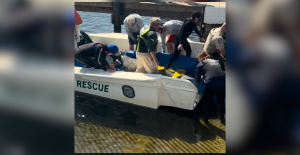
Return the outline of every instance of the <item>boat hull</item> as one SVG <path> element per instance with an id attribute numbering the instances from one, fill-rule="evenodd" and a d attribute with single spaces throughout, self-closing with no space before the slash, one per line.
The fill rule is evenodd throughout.
<path id="1" fill-rule="evenodd" d="M 167 106 L 190 110 L 194 109 L 201 97 L 201 95 L 197 94 L 198 90 L 190 81 L 182 79 L 178 79 L 164 76 L 156 74 L 132 73 L 128 72 L 121 72 L 109 73 L 99 69 L 91 69 L 79 67 L 74 67 L 75 75 L 75 82 L 74 80 L 75 91 L 91 94 L 116 100 L 126 102 L 145 107 L 156 109 L 160 106 Z"/>

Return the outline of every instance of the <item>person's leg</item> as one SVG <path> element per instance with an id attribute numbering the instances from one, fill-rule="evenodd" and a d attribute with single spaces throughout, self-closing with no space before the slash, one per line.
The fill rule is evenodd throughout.
<path id="1" fill-rule="evenodd" d="M 143 53 L 144 57 L 144 63 L 143 65 L 147 73 L 152 74 L 158 74 L 158 70 L 154 61 L 150 53 Z"/>
<path id="2" fill-rule="evenodd" d="M 135 33 L 133 33 L 134 37 L 138 39 L 139 37 L 139 32 Z M 134 51 L 138 50 L 137 49 L 137 43 L 134 43 L 135 49 L 134 47 L 135 50 Z"/>
<path id="3" fill-rule="evenodd" d="M 137 68 L 135 72 L 138 73 L 146 73 L 146 71 L 143 65 L 144 63 L 143 57 L 142 53 L 138 52 L 136 52 L 136 56 Z"/>
<path id="4" fill-rule="evenodd" d="M 222 88 L 217 88 L 216 90 L 216 94 L 219 107 L 219 112 L 221 123 L 224 122 L 225 114 L 225 87 L 220 87 Z"/>
<path id="5" fill-rule="evenodd" d="M 179 39 L 180 38 L 176 37 L 175 46 L 174 53 L 170 60 L 168 62 L 166 66 L 166 70 L 167 69 L 172 65 L 175 60 L 177 60 L 180 54 L 181 50 L 177 50 L 179 49 L 177 48 L 179 44 Z"/>
<path id="6" fill-rule="evenodd" d="M 173 43 L 166 43 L 166 46 L 169 54 L 173 54 L 174 53 L 173 48 Z"/>
<path id="7" fill-rule="evenodd" d="M 205 122 L 206 123 L 208 123 L 208 119 L 210 111 L 209 106 L 209 105 L 211 102 L 214 96 L 215 95 L 214 90 L 215 89 L 211 88 L 204 87 L 203 95 L 202 100 L 203 100 L 202 107 L 202 114 L 204 115 L 202 115 Z"/>
<path id="8" fill-rule="evenodd" d="M 128 35 L 129 46 L 129 50 L 134 51 L 134 43 L 135 43 L 133 39 Z"/>
<path id="9" fill-rule="evenodd" d="M 174 42 L 175 44 L 176 35 L 170 34 L 169 35 L 167 39 L 166 44 L 168 51 L 168 53 L 173 54 L 174 53 L 173 48 Z"/>
<path id="10" fill-rule="evenodd" d="M 186 53 L 186 56 L 190 57 L 191 55 L 192 50 L 191 49 L 190 45 L 187 40 L 185 41 L 184 41 L 182 45 Z"/>
<path id="11" fill-rule="evenodd" d="M 76 60 L 81 63 L 85 65 L 84 67 L 87 68 L 93 67 L 94 65 L 94 59 L 91 57 L 82 55 L 82 52 L 85 52 L 81 50 L 83 49 L 77 48 L 75 52 L 75 60 Z"/>

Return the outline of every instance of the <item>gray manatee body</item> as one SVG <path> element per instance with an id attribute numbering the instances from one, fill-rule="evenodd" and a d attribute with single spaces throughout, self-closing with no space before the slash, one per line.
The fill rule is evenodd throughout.
<path id="1" fill-rule="evenodd" d="M 135 72 L 137 68 L 137 63 L 136 59 L 135 59 L 125 56 L 121 55 L 123 56 L 121 56 L 123 64 L 123 68 L 125 72 Z M 181 79 L 192 80 L 194 80 L 193 76 L 189 76 L 185 75 L 181 77 Z M 167 76 L 171 77 L 175 74 L 173 73 L 172 73 L 167 70 L 166 71 Z"/>

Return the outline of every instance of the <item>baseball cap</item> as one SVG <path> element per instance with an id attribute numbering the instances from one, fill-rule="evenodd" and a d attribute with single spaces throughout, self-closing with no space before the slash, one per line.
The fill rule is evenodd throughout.
<path id="1" fill-rule="evenodd" d="M 108 48 L 108 52 L 109 52 L 115 55 L 119 50 L 117 46 L 118 45 L 112 44 L 111 44 L 107 46 Z"/>
<path id="2" fill-rule="evenodd" d="M 157 17 L 153 17 L 150 22 L 152 24 L 156 24 L 160 25 L 161 23 L 161 19 Z"/>

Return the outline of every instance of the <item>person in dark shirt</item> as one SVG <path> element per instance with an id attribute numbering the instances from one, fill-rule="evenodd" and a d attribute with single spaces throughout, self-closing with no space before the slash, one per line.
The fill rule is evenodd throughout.
<path id="1" fill-rule="evenodd" d="M 85 44 L 81 46 L 79 46 L 75 52 L 75 59 L 80 62 L 84 64 L 85 64 L 84 68 L 89 68 L 93 67 L 96 69 L 102 69 L 108 72 L 115 72 L 116 70 L 116 68 L 114 62 L 114 58 L 113 56 L 118 54 L 119 51 L 117 46 L 114 44 L 106 45 L 99 43 L 88 43 L 90 44 Z"/>
<path id="2" fill-rule="evenodd" d="M 204 79 L 204 84 L 203 99 L 202 97 L 203 102 L 203 106 L 202 108 L 203 112 L 203 116 L 205 123 L 208 123 L 208 112 L 209 104 L 213 99 L 214 95 L 216 95 L 219 106 L 219 108 L 220 120 L 222 124 L 225 124 L 225 117 L 224 119 L 225 113 L 225 74 L 222 69 L 220 64 L 219 64 L 218 60 L 210 59 L 209 55 L 205 52 L 201 52 L 198 56 L 198 60 L 200 61 L 196 68 L 195 81 L 194 85 L 197 87 L 198 86 L 202 75 Z"/>
<path id="3" fill-rule="evenodd" d="M 174 53 L 172 57 L 167 64 L 165 68 L 168 69 L 176 59 L 178 59 L 179 56 L 182 49 L 183 47 L 186 52 L 186 56 L 190 57 L 191 55 L 191 48 L 187 39 L 192 32 L 194 30 L 199 36 L 200 34 L 200 33 L 197 29 L 196 24 L 198 21 L 201 15 L 199 12 L 193 12 L 190 17 L 185 20 L 180 30 L 179 31 L 177 36 L 176 36 Z"/>

